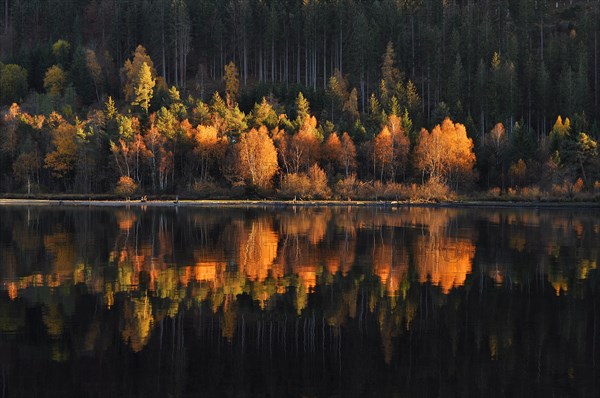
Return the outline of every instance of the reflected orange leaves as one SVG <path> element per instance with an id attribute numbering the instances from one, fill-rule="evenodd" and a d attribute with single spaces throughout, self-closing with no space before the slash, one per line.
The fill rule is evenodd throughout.
<path id="1" fill-rule="evenodd" d="M 159 211 L 151 216 L 137 209 L 113 211 L 104 260 L 86 257 L 87 240 L 61 225 L 33 238 L 24 224 L 14 226 L 26 234 L 12 247 L 1 247 L 1 287 L 11 300 L 29 300 L 31 296 L 22 294 L 22 290 L 34 287 L 50 287 L 50 294 L 44 297 L 44 321 L 50 335 L 61 334 L 66 316 L 53 300 L 72 285 L 83 284 L 89 294 L 98 294 L 106 308 L 116 307 L 122 311 L 121 337 L 136 351 L 140 351 L 148 341 L 153 329 L 164 317 L 177 315 L 181 307 L 206 303 L 210 309 L 221 316 L 223 337 L 233 338 L 239 318 L 238 295 L 247 294 L 264 311 L 283 296 L 289 296 L 295 311 L 302 316 L 309 305 L 311 295 L 337 284 L 344 287 L 335 296 L 335 305 L 324 314 L 328 324 L 337 327 L 356 315 L 358 303 L 380 317 L 381 332 L 385 334 L 386 357 L 391 358 L 391 338 L 410 326 L 421 304 L 410 297 L 410 287 L 427 283 L 442 296 L 465 284 L 473 271 L 477 241 L 482 238 L 460 209 L 409 208 L 396 210 L 311 208 L 282 210 L 273 215 L 258 211 L 248 215 L 241 213 L 193 213 L 186 217 L 168 217 Z M 573 289 L 573 279 L 585 279 L 597 266 L 597 252 L 582 253 L 578 262 L 564 267 L 550 265 L 560 261 L 563 242 L 597 237 L 595 225 L 579 219 L 555 218 L 534 212 L 507 211 L 502 213 L 490 213 L 486 218 L 490 236 L 497 236 L 504 229 L 508 232 L 501 244 L 513 254 L 523 255 L 537 248 L 539 272 L 544 272 L 557 295 Z M 491 253 L 489 258 L 482 258 L 478 266 L 493 284 L 500 285 L 515 278 L 506 260 Z M 44 251 L 43 265 L 32 261 L 29 275 L 19 275 L 19 265 L 24 253 Z M 374 283 L 372 291 L 364 293 L 362 282 Z M 93 346 L 94 332 L 90 334 L 86 346 Z M 537 228 L 532 236 L 526 228 Z"/>
<path id="2" fill-rule="evenodd" d="M 266 278 L 272 269 L 274 261 L 277 255 L 277 251 L 279 238 L 277 234 L 266 220 L 259 220 L 256 222 L 252 223 L 250 227 L 244 228 L 240 231 L 240 241 L 238 253 L 239 258 L 238 262 L 240 269 L 240 273 L 244 274 L 249 280 L 263 282 Z M 279 270 L 277 277 L 282 277 L 283 273 Z"/>
<path id="3" fill-rule="evenodd" d="M 373 273 L 378 276 L 382 284 L 390 296 L 394 296 L 398 294 L 400 290 L 402 282 L 407 278 L 409 263 L 408 253 L 404 250 L 396 248 L 392 245 L 388 244 L 381 244 L 374 247 L 373 258 Z"/>
<path id="4" fill-rule="evenodd" d="M 471 273 L 472 263 L 475 253 L 475 246 L 471 241 L 444 237 L 439 237 L 430 239 L 422 239 L 418 244 L 421 250 L 416 250 L 416 263 L 419 270 L 419 281 L 423 283 L 430 281 L 435 285 L 441 287 L 442 292 L 446 294 L 454 287 L 460 286 L 464 285 L 467 275 Z"/>
<path id="5" fill-rule="evenodd" d="M 137 218 L 136 213 L 132 211 L 122 210 L 118 210 L 114 213 L 120 230 L 125 232 L 131 230 L 134 225 Z"/>
<path id="6" fill-rule="evenodd" d="M 12 282 L 9 282 L 7 288 L 9 298 L 12 300 L 16 299 L 18 295 L 18 289 L 16 283 Z"/>

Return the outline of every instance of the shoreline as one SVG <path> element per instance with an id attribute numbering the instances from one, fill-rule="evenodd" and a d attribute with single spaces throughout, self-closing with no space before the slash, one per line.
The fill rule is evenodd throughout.
<path id="1" fill-rule="evenodd" d="M 321 207 L 362 207 L 395 208 L 423 207 L 434 208 L 515 208 L 538 209 L 600 209 L 600 202 L 556 201 L 543 202 L 467 200 L 432 202 L 402 201 L 359 201 L 311 200 L 298 201 L 286 200 L 180 200 L 176 202 L 172 200 L 152 200 L 144 202 L 137 200 L 71 200 L 49 199 L 0 199 L 0 207 L 7 206 L 39 206 L 62 207 L 172 207 L 190 208 L 194 207 L 215 208 L 252 208 L 271 207 L 275 208 L 304 207 L 316 208 Z"/>

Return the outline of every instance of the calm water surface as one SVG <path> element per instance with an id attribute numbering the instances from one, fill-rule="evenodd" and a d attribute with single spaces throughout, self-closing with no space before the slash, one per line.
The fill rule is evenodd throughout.
<path id="1" fill-rule="evenodd" d="M 169 208 L 127 209 L 24 207 L 0 207 L 0 397 L 48 397 L 52 396 L 131 397 L 177 396 L 290 397 L 578 396 L 600 397 L 600 214 L 596 211 L 432 209 L 217 209 Z"/>

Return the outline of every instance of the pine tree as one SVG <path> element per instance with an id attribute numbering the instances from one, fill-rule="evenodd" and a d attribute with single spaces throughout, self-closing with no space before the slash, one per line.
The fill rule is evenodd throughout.
<path id="1" fill-rule="evenodd" d="M 225 66 L 225 73 L 223 79 L 225 80 L 226 88 L 226 100 L 229 107 L 232 108 L 236 102 L 239 94 L 239 85 L 240 87 L 239 78 L 239 74 L 236 65 L 232 62 L 231 62 Z"/>
<path id="2" fill-rule="evenodd" d="M 400 71 L 396 66 L 395 51 L 392 42 L 388 42 L 386 49 L 386 51 L 383 56 L 383 60 L 381 70 L 382 78 L 385 83 L 385 87 L 388 93 L 392 93 L 396 86 L 402 79 Z"/>
<path id="3" fill-rule="evenodd" d="M 308 101 L 304 96 L 302 92 L 299 92 L 296 101 L 295 105 L 296 105 L 297 120 L 301 123 L 303 122 L 305 118 L 309 115 L 310 109 L 310 105 Z"/>

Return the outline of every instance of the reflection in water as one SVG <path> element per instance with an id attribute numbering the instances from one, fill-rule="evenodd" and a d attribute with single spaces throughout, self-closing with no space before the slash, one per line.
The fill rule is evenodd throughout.
<path id="1" fill-rule="evenodd" d="M 451 395 L 544 392 L 586 395 L 598 388 L 598 274 L 600 217 L 593 213 L 504 210 L 494 211 L 418 208 L 396 209 L 334 209 L 330 208 L 271 210 L 245 209 L 90 209 L 2 208 L 0 234 L 0 365 L 11 396 L 36 394 L 36 388 L 57 388 L 64 393 L 89 394 L 95 382 L 102 394 L 186 395 L 201 391 L 218 395 L 317 395 L 356 394 L 361 391 L 385 394 Z M 84 371 L 100 372 L 83 384 L 69 387 L 68 380 L 51 387 L 32 383 L 16 370 L 26 365 L 49 377 L 57 370 L 43 361 L 68 366 L 71 378 Z M 118 362 L 113 372 L 105 358 Z M 130 380 L 119 378 L 128 369 Z"/>

